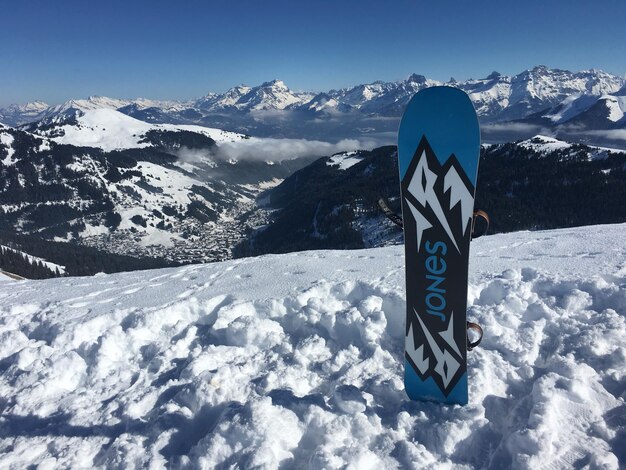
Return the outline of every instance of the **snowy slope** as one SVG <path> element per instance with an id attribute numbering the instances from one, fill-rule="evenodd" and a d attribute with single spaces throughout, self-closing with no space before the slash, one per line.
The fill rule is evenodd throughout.
<path id="1" fill-rule="evenodd" d="M 59 241 L 73 240 L 109 252 L 133 256 L 146 256 L 199 262 L 229 257 L 232 248 L 246 233 L 249 218 L 239 219 L 254 206 L 255 197 L 309 162 L 311 157 L 297 158 L 299 150 L 285 141 L 281 155 L 277 155 L 280 142 L 246 138 L 240 134 L 192 125 L 153 125 L 132 118 L 114 110 L 100 109 L 73 113 L 56 122 L 48 121 L 27 131 L 0 127 L 0 218 L 5 227 L 11 227 L 13 232 Z M 318 150 L 318 142 L 309 142 L 307 148 Z M 259 149 L 263 145 L 268 159 L 262 159 Z M 325 153 L 328 147 L 318 151 Z"/>
<path id="2" fill-rule="evenodd" d="M 480 348 L 469 354 L 470 405 L 463 407 L 409 402 L 403 392 L 402 373 L 404 300 L 403 249 L 399 246 L 367 250 L 305 252 L 153 271 L 40 281 L 0 283 L 0 467 L 111 467 L 294 468 L 565 468 L 616 468 L 626 460 L 626 343 L 626 241 L 624 224 L 544 232 L 507 234 L 482 238 L 472 245 L 469 317 L 483 324 L 487 333 Z"/>
<path id="3" fill-rule="evenodd" d="M 578 93 L 568 97 L 553 109 L 552 109 L 542 116 L 550 119 L 553 123 L 558 124 L 565 122 L 570 119 L 585 111 L 597 101 L 598 97 L 594 95 L 587 95 Z"/>
<path id="4" fill-rule="evenodd" d="M 70 123 L 61 122 L 53 126 L 47 125 L 40 129 L 34 128 L 33 132 L 42 136 L 52 136 L 51 140 L 63 144 L 69 144 L 77 146 L 96 147 L 109 151 L 117 149 L 146 147 L 152 145 L 144 139 L 146 133 L 151 130 L 177 131 L 185 130 L 205 135 L 220 143 L 242 140 L 245 136 L 235 133 L 216 129 L 193 125 L 150 124 L 133 118 L 113 109 L 103 108 L 79 110 Z"/>
<path id="5" fill-rule="evenodd" d="M 329 166 L 336 167 L 341 170 L 345 170 L 349 168 L 362 161 L 362 157 L 360 157 L 357 151 L 349 151 L 335 154 L 330 157 L 326 163 Z"/>
<path id="6" fill-rule="evenodd" d="M 609 111 L 608 119 L 613 122 L 617 122 L 623 119 L 626 113 L 626 96 L 604 96 L 600 99 L 604 100 Z"/>
<path id="7" fill-rule="evenodd" d="M 2 131 L 8 129 L 1 125 L 0 125 L 0 145 L 5 146 L 7 150 L 6 152 L 6 156 L 3 158 L 2 163 L 4 166 L 8 166 L 12 164 L 12 158 L 15 152 L 12 146 L 14 141 L 14 137 L 6 131 L 4 132 Z"/>
<path id="8" fill-rule="evenodd" d="M 0 244 L 0 252 L 2 249 L 10 251 L 14 253 L 22 255 L 25 260 L 32 264 L 40 263 L 51 271 L 53 272 L 57 269 L 60 274 L 65 274 L 65 267 L 58 264 L 53 263 L 42 258 L 34 256 L 24 252 L 11 248 L 11 247 Z"/>
<path id="9" fill-rule="evenodd" d="M 553 124 L 555 129 L 565 129 L 572 128 L 572 132 L 588 130 L 607 130 L 623 128 L 626 123 L 626 94 L 620 93 L 613 95 L 606 94 L 602 95 L 592 95 L 578 94 L 570 96 L 553 108 L 529 117 L 527 121 L 547 123 L 546 120 Z"/>
<path id="10" fill-rule="evenodd" d="M 85 99 L 72 99 L 58 105 L 46 108 L 44 115 L 49 116 L 65 112 L 71 110 L 87 111 L 91 110 L 104 109 L 116 110 L 131 105 L 133 105 L 140 109 L 155 107 L 170 111 L 180 111 L 186 107 L 189 103 L 167 100 L 155 100 L 140 98 L 129 100 L 99 96 L 90 96 Z"/>
<path id="11" fill-rule="evenodd" d="M 95 96 L 91 96 L 86 99 L 71 99 L 59 105 L 54 106 L 47 110 L 46 114 L 55 114 L 70 110 L 77 110 L 84 111 L 100 109 L 109 109 L 114 110 L 132 103 L 133 101 L 114 98 Z"/>
<path id="12" fill-rule="evenodd" d="M 542 135 L 537 135 L 532 138 L 516 143 L 523 148 L 531 149 L 541 155 L 549 154 L 552 152 L 569 150 L 571 154 L 576 154 L 579 150 L 579 146 L 556 138 Z M 609 152 L 616 153 L 623 153 L 623 150 L 608 147 L 592 146 L 588 146 L 586 153 L 587 158 L 590 160 L 607 158 Z"/>

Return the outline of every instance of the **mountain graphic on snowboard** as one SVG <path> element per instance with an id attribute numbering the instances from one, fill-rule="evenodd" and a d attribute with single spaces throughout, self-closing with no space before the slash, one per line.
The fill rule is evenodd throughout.
<path id="1" fill-rule="evenodd" d="M 407 310 L 405 352 L 405 387 L 410 399 L 466 404 L 468 400 L 466 363 L 467 343 L 466 312 L 469 247 L 471 236 L 475 186 L 480 146 L 479 126 L 473 106 L 465 93 L 452 87 L 433 87 L 421 91 L 415 95 L 408 105 L 400 125 L 398 149 L 404 229 L 406 264 Z"/>

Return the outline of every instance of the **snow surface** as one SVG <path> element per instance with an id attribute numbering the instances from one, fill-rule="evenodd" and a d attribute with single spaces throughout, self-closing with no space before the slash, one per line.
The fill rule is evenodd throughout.
<path id="1" fill-rule="evenodd" d="M 572 144 L 552 137 L 541 135 L 537 135 L 532 138 L 519 143 L 523 147 L 531 149 L 538 152 L 547 153 L 563 149 L 570 148 Z"/>
<path id="2" fill-rule="evenodd" d="M 313 251 L 159 270 L 40 281 L 1 282 L 0 288 L 0 468 L 56 467 L 173 468 L 184 466 L 207 468 L 619 468 L 626 460 L 626 224 L 483 237 L 472 244 L 468 317 L 484 325 L 485 337 L 481 346 L 469 354 L 470 404 L 464 407 L 408 401 L 402 384 L 405 304 L 403 248 L 399 246 L 353 251 Z"/>
<path id="3" fill-rule="evenodd" d="M 363 159 L 359 156 L 357 151 L 350 151 L 336 154 L 330 157 L 327 162 L 327 166 L 338 167 L 339 170 L 345 170 L 353 166 L 358 163 L 360 163 Z"/>
<path id="4" fill-rule="evenodd" d="M 524 141 L 519 142 L 520 146 L 531 149 L 542 154 L 547 154 L 558 150 L 571 149 L 575 149 L 576 145 L 562 140 L 539 134 Z M 624 150 L 610 147 L 587 145 L 592 150 L 588 152 L 588 159 L 602 159 L 607 158 L 608 152 L 619 153 L 624 153 Z"/>
<path id="5" fill-rule="evenodd" d="M 0 282 L 4 282 L 13 281 L 13 279 L 7 275 L 0 271 Z"/>
<path id="6" fill-rule="evenodd" d="M 608 119 L 611 121 L 616 122 L 620 121 L 624 117 L 626 110 L 626 96 L 606 96 L 604 97 L 606 105 L 609 110 L 609 114 Z"/>
<path id="7" fill-rule="evenodd" d="M 152 145 L 141 141 L 146 133 L 151 130 L 161 130 L 176 131 L 185 130 L 204 134 L 219 143 L 236 141 L 246 138 L 241 134 L 207 127 L 192 125 L 150 124 L 131 117 L 113 109 L 100 108 L 83 110 L 81 115 L 77 117 L 78 125 L 67 124 L 59 127 L 63 135 L 50 139 L 58 143 L 101 148 L 106 151 L 129 148 L 139 148 Z"/>
<path id="8" fill-rule="evenodd" d="M 588 95 L 581 93 L 576 93 L 566 98 L 552 111 L 543 116 L 546 117 L 556 124 L 559 124 L 566 121 L 587 110 L 598 100 L 598 97 L 594 95 Z"/>
<path id="9" fill-rule="evenodd" d="M 13 164 L 12 160 L 15 150 L 12 146 L 14 141 L 14 137 L 10 134 L 5 132 L 0 132 L 0 145 L 4 146 L 7 150 L 7 154 L 2 161 L 3 166 L 8 166 Z"/>

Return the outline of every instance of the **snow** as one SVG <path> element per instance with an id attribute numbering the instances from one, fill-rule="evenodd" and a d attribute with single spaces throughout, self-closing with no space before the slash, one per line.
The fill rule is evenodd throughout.
<path id="1" fill-rule="evenodd" d="M 42 101 L 33 101 L 26 104 L 22 106 L 17 107 L 21 112 L 37 114 L 42 112 L 49 108 L 48 104 Z"/>
<path id="2" fill-rule="evenodd" d="M 46 110 L 46 114 L 54 114 L 66 111 L 72 109 L 83 111 L 102 109 L 114 110 L 129 105 L 133 101 L 99 96 L 91 96 L 86 99 L 71 99 L 59 105 L 53 106 Z"/>
<path id="3" fill-rule="evenodd" d="M 573 148 L 575 144 L 574 144 L 551 137 L 542 135 L 537 135 L 524 141 L 519 142 L 520 146 L 545 154 L 559 150 Z M 607 158 L 609 152 L 616 153 L 624 153 L 624 150 L 615 148 L 600 146 L 595 146 L 587 145 L 591 149 L 588 153 L 588 157 L 591 159 L 602 159 Z"/>
<path id="4" fill-rule="evenodd" d="M 3 166 L 8 166 L 13 164 L 12 160 L 15 150 L 12 146 L 14 141 L 14 137 L 10 134 L 4 132 L 0 132 L 0 144 L 6 147 L 7 153 L 6 157 L 2 161 Z"/>
<path id="5" fill-rule="evenodd" d="M 161 124 L 163 125 L 153 126 L 160 129 L 174 131 L 183 130 L 203 134 L 209 137 L 218 143 L 231 142 L 236 142 L 245 138 L 244 135 L 234 132 L 213 128 L 208 128 L 203 126 L 193 125 L 179 125 Z"/>
<path id="6" fill-rule="evenodd" d="M 58 143 L 92 147 L 98 147 L 106 151 L 128 148 L 139 148 L 149 146 L 149 143 L 141 141 L 146 133 L 151 130 L 159 130 L 176 131 L 185 130 L 204 134 L 213 139 L 218 143 L 235 141 L 244 139 L 243 135 L 216 129 L 193 125 L 149 124 L 126 115 L 113 109 L 98 108 L 84 110 L 81 115 L 77 117 L 78 125 L 67 124 L 59 127 L 63 135 L 50 139 Z"/>
<path id="7" fill-rule="evenodd" d="M 553 123 L 558 124 L 562 123 L 574 117 L 590 108 L 598 99 L 598 97 L 593 95 L 588 95 L 581 93 L 576 93 L 566 98 L 552 111 L 544 115 L 546 117 L 550 119 Z"/>
<path id="8" fill-rule="evenodd" d="M 102 235 L 108 235 L 112 232 L 109 228 L 103 225 L 93 225 L 89 223 L 85 223 L 85 227 L 79 234 L 80 239 L 88 237 Z"/>
<path id="9" fill-rule="evenodd" d="M 276 468 L 618 468 L 626 457 L 626 342 L 626 224 L 537 232 L 524 232 L 484 237 L 472 243 L 468 316 L 485 327 L 484 343 L 468 355 L 470 402 L 466 407 L 407 401 L 402 383 L 405 305 L 403 246 L 351 251 L 314 251 L 150 271 L 0 284 L 0 468 L 25 467 Z"/>
<path id="10" fill-rule="evenodd" d="M 196 105 L 206 110 L 215 111 L 233 107 L 240 110 L 255 111 L 282 110 L 292 105 L 300 105 L 310 101 L 313 96 L 311 94 L 294 92 L 288 88 L 284 82 L 280 80 L 272 80 L 274 81 L 264 83 L 256 87 L 250 87 L 242 85 L 231 88 L 225 93 L 221 95 L 210 94 L 207 96 L 196 101 Z"/>
<path id="11" fill-rule="evenodd" d="M 336 154 L 330 157 L 327 162 L 327 166 L 331 166 L 338 167 L 339 170 L 345 170 L 349 168 L 362 161 L 362 158 L 359 156 L 357 151 L 350 151 Z"/>
<path id="12" fill-rule="evenodd" d="M 570 148 L 572 144 L 552 137 L 541 135 L 537 135 L 532 138 L 521 142 L 520 143 L 521 146 L 527 148 L 540 152 L 547 153 L 563 149 Z"/>
<path id="13" fill-rule="evenodd" d="M 626 96 L 604 96 L 605 103 L 609 111 L 608 119 L 613 122 L 617 122 L 621 120 L 625 115 L 626 111 Z"/>

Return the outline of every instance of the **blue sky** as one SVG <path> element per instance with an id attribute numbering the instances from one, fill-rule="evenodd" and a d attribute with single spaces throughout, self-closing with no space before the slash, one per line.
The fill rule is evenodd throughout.
<path id="1" fill-rule="evenodd" d="M 510 2 L 500 0 L 448 1 L 444 0 L 344 1 L 160 1 L 10 1 L 0 0 L 0 105 L 39 99 L 52 103 L 93 94 L 130 98 L 138 97 L 184 99 L 201 96 L 210 91 L 221 92 L 238 83 L 255 84 L 281 77 L 294 90 L 324 90 L 378 80 L 398 80 L 414 72 L 441 80 L 487 76 L 493 69 L 511 75 L 538 64 L 573 70 L 598 68 L 620 75 L 626 74 L 626 0 L 582 1 L 531 0 Z"/>

